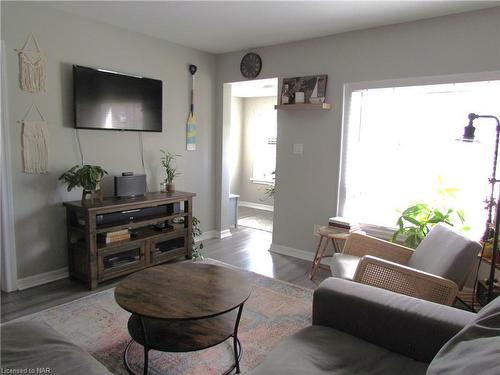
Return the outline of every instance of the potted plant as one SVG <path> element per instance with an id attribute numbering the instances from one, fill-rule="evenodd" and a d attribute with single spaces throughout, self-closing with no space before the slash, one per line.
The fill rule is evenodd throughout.
<path id="1" fill-rule="evenodd" d="M 165 177 L 166 191 L 171 192 L 175 191 L 174 178 L 180 174 L 173 165 L 173 161 L 178 157 L 181 156 L 167 151 L 161 150 L 162 154 L 161 162 L 165 170 L 166 179 Z"/>
<path id="2" fill-rule="evenodd" d="M 200 227 L 200 223 L 199 219 L 194 216 L 192 218 L 192 257 L 193 261 L 200 261 L 204 260 L 204 258 L 201 252 L 203 248 L 203 244 L 201 241 L 197 243 L 195 241 L 195 237 L 200 236 L 202 233 Z"/>
<path id="3" fill-rule="evenodd" d="M 469 230 L 468 226 L 463 225 L 465 221 L 465 216 L 463 211 L 449 206 L 449 198 L 455 199 L 455 194 L 459 190 L 455 188 L 443 188 L 441 179 L 439 179 L 439 186 L 438 190 L 439 202 L 427 203 L 418 203 L 412 204 L 403 211 L 397 221 L 398 228 L 394 233 L 392 237 L 392 242 L 396 242 L 400 236 L 404 240 L 405 245 L 412 248 L 416 248 L 425 237 L 433 226 L 441 222 L 451 225 L 462 224 L 462 230 Z"/>
<path id="4" fill-rule="evenodd" d="M 265 195 L 264 200 L 266 200 L 274 197 L 276 191 L 275 176 L 276 175 L 275 171 L 272 172 L 273 178 L 273 184 L 271 185 L 266 186 L 264 192 Z"/>
<path id="5" fill-rule="evenodd" d="M 93 203 L 96 198 L 102 201 L 102 195 L 100 187 L 100 183 L 102 179 L 108 172 L 99 166 L 89 165 L 85 165 L 81 166 L 77 165 L 64 172 L 59 178 L 59 180 L 67 184 L 67 192 L 71 191 L 74 187 L 79 187 L 83 188 L 82 195 L 82 202 L 86 200 L 88 194 L 91 201 Z"/>

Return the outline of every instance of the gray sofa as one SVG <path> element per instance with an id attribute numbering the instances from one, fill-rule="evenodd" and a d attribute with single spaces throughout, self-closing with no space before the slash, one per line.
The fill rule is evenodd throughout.
<path id="1" fill-rule="evenodd" d="M 395 293 L 374 287 L 336 278 L 328 278 L 314 292 L 312 325 L 301 330 L 286 340 L 272 352 L 251 374 L 256 375 L 302 375 L 407 374 L 450 375 L 462 374 L 487 375 L 500 375 L 500 299 L 495 300 L 477 314 Z"/>
<path id="2" fill-rule="evenodd" d="M 44 323 L 27 321 L 3 324 L 1 328 L 1 363 L 2 373 L 36 373 L 78 375 L 102 375 L 111 374 L 105 367 L 88 353 L 68 340 Z M 25 372 L 14 372 L 16 371 L 27 371 Z M 45 373 L 43 369 L 48 369 Z"/>

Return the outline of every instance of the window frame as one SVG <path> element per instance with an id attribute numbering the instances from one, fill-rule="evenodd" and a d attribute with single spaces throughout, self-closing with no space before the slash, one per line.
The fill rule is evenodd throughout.
<path id="1" fill-rule="evenodd" d="M 416 86 L 474 82 L 481 81 L 500 80 L 500 71 L 490 71 L 486 72 L 465 73 L 457 74 L 393 79 L 375 81 L 368 81 L 345 83 L 343 86 L 342 120 L 340 129 L 340 153 L 339 170 L 337 186 L 337 216 L 342 216 L 346 199 L 345 180 L 346 159 L 348 132 L 349 115 L 351 104 L 352 93 L 359 90 Z M 384 239 L 389 240 L 397 227 L 388 227 L 367 223 L 360 223 L 361 227 L 367 234 Z M 464 119 L 464 127 L 466 124 L 467 119 Z"/>

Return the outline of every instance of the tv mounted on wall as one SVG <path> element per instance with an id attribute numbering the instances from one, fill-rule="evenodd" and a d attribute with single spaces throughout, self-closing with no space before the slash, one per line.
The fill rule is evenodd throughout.
<path id="1" fill-rule="evenodd" d="M 162 81 L 143 77 L 133 76 L 105 70 L 73 65 L 74 95 L 74 113 L 75 127 L 79 129 L 94 129 L 162 132 Z"/>

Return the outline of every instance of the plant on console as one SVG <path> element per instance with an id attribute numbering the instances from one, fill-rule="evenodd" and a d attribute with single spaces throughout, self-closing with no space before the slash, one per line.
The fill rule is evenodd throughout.
<path id="1" fill-rule="evenodd" d="M 82 201 L 84 201 L 89 194 L 92 204 L 95 198 L 101 200 L 102 196 L 100 187 L 100 183 L 102 179 L 108 172 L 99 166 L 89 165 L 85 165 L 81 166 L 77 165 L 64 172 L 59 178 L 59 180 L 67 184 L 67 192 L 71 191 L 74 187 L 79 187 L 83 188 L 82 195 Z"/>
<path id="2" fill-rule="evenodd" d="M 174 160 L 178 157 L 180 157 L 180 155 L 172 153 L 168 151 L 161 150 L 163 155 L 161 159 L 162 166 L 164 167 L 166 176 L 165 180 L 166 186 L 166 190 L 170 192 L 175 191 L 174 178 L 181 174 L 177 170 L 173 165 Z"/>

